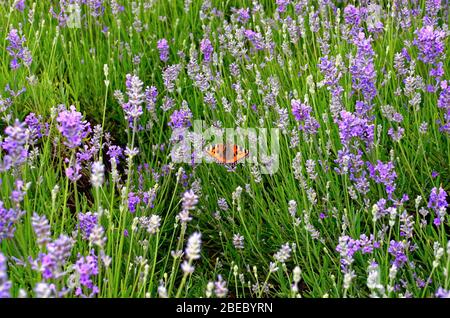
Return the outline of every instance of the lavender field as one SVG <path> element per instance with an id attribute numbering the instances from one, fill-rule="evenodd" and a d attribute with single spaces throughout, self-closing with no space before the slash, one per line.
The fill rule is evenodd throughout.
<path id="1" fill-rule="evenodd" d="M 0 0 L 0 297 L 100 297 L 216 297 L 233 298 L 450 297 L 450 61 L 449 0 L 332 1 L 317 0 Z"/>

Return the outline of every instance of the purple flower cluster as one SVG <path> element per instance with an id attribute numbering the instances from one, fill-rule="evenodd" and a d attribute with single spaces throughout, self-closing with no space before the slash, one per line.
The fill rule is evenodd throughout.
<path id="1" fill-rule="evenodd" d="M 263 50 L 265 47 L 264 40 L 261 34 L 250 29 L 246 30 L 244 32 L 245 37 L 251 42 L 254 48 L 258 51 Z"/>
<path id="2" fill-rule="evenodd" d="M 250 12 L 249 8 L 238 8 L 240 9 L 236 9 L 232 10 L 236 13 L 236 20 L 239 22 L 244 24 L 247 23 L 250 18 Z"/>
<path id="3" fill-rule="evenodd" d="M 302 103 L 300 100 L 296 100 L 294 98 L 291 102 L 292 112 L 297 122 L 298 121 L 303 121 L 310 117 L 310 114 L 312 110 L 310 106 Z"/>
<path id="4" fill-rule="evenodd" d="M 276 0 L 277 10 L 278 12 L 282 13 L 286 11 L 287 7 L 290 3 L 290 0 Z"/>
<path id="5" fill-rule="evenodd" d="M 181 64 L 177 64 L 173 65 L 170 65 L 164 68 L 162 76 L 163 76 L 163 80 L 165 88 L 170 92 L 173 92 L 175 88 L 175 82 L 177 79 L 182 69 Z M 171 107 L 166 107 L 169 108 Z"/>
<path id="6" fill-rule="evenodd" d="M 94 277 L 98 275 L 99 271 L 97 257 L 92 250 L 89 256 L 79 256 L 74 266 L 75 270 L 79 276 L 78 282 L 80 286 L 76 288 L 75 295 L 78 296 L 85 296 L 91 297 L 98 294 L 99 290 L 98 286 L 93 281 Z M 86 295 L 84 289 L 90 292 Z"/>
<path id="7" fill-rule="evenodd" d="M 373 61 L 374 52 L 371 45 L 371 37 L 367 38 L 363 32 L 361 32 L 354 38 L 354 43 L 357 47 L 357 53 L 350 68 L 350 71 L 352 75 L 352 87 L 357 92 L 361 92 L 366 103 L 370 103 L 377 93 L 375 82 L 376 78 L 376 73 Z"/>
<path id="8" fill-rule="evenodd" d="M 43 123 L 43 119 L 41 115 L 37 115 L 33 113 L 29 113 L 26 117 L 24 121 L 28 127 L 29 133 L 29 144 L 33 145 L 37 143 L 40 138 L 41 138 L 48 133 L 48 123 L 44 124 Z"/>
<path id="9" fill-rule="evenodd" d="M 39 216 L 36 212 L 33 214 L 32 221 L 32 226 L 34 231 L 36 235 L 37 240 L 36 241 L 40 249 L 43 250 L 46 246 L 51 240 L 51 234 L 50 225 L 45 215 Z"/>
<path id="10" fill-rule="evenodd" d="M 436 291 L 435 296 L 438 298 L 450 298 L 450 291 L 448 290 L 443 289 L 445 288 L 439 287 L 440 288 Z"/>
<path id="11" fill-rule="evenodd" d="M 445 190 L 441 188 L 437 189 L 435 186 L 431 191 L 429 198 L 428 204 L 428 208 L 429 208 L 433 209 L 436 215 L 436 217 L 434 220 L 434 224 L 437 226 L 441 224 L 444 220 L 443 219 L 447 213 L 447 209 L 448 205 L 447 200 L 447 194 Z"/>
<path id="12" fill-rule="evenodd" d="M 57 118 L 58 125 L 58 129 L 62 135 L 65 139 L 64 144 L 69 148 L 73 149 L 81 145 L 83 139 L 91 132 L 91 128 L 89 123 L 83 119 L 82 114 L 76 110 L 75 106 L 71 105 L 68 111 L 63 105 L 59 107 L 59 114 Z"/>
<path id="13" fill-rule="evenodd" d="M 404 242 L 397 241 L 391 240 L 388 250 L 389 254 L 390 254 L 395 258 L 393 262 L 393 263 L 397 268 L 401 268 L 407 261 L 408 259 L 406 255 L 406 253 L 408 249 L 408 244 Z"/>
<path id="14" fill-rule="evenodd" d="M 198 197 L 193 190 L 188 190 L 183 193 L 182 202 L 182 211 L 177 215 L 177 219 L 179 219 L 180 220 L 182 224 L 186 224 L 188 222 L 192 220 L 192 218 L 189 213 L 196 208 L 196 207 L 198 203 Z"/>
<path id="15" fill-rule="evenodd" d="M 439 108 L 444 109 L 445 112 L 444 117 L 444 123 L 441 123 L 441 125 L 440 130 L 449 134 L 450 134 L 450 86 L 448 82 L 449 81 L 443 81 L 440 83 L 441 91 L 438 100 L 437 104 Z"/>
<path id="16" fill-rule="evenodd" d="M 25 36 L 20 36 L 18 29 L 13 29 L 8 33 L 7 39 L 9 44 L 6 48 L 9 54 L 12 58 L 10 65 L 11 69 L 15 70 L 19 68 L 22 64 L 29 68 L 32 62 L 32 58 L 31 53 L 28 48 L 24 46 L 25 40 L 26 42 Z"/>
<path id="17" fill-rule="evenodd" d="M 7 269 L 7 260 L 5 256 L 0 252 L 0 298 L 9 298 L 10 296 L 10 290 L 12 286 L 12 282 L 8 280 Z"/>
<path id="18" fill-rule="evenodd" d="M 389 199 L 392 199 L 392 195 L 395 190 L 396 186 L 395 185 L 395 181 L 397 177 L 394 166 L 392 162 L 383 163 L 382 161 L 378 160 L 376 165 L 372 165 L 370 162 L 367 162 L 368 169 L 370 173 L 370 177 L 377 183 L 380 183 L 384 185 Z"/>
<path id="19" fill-rule="evenodd" d="M 446 35 L 445 31 L 437 29 L 432 25 L 427 25 L 415 31 L 416 37 L 412 43 L 418 48 L 419 52 L 418 58 L 425 63 L 430 64 L 435 64 L 440 57 L 443 53 L 445 48 L 444 42 Z"/>
<path id="20" fill-rule="evenodd" d="M 374 125 L 370 123 L 368 119 L 358 117 L 354 114 L 347 111 L 343 111 L 340 113 L 340 117 L 338 121 L 339 132 L 340 138 L 342 143 L 346 149 L 354 148 L 358 148 L 359 144 L 359 141 L 363 141 L 368 149 L 372 146 L 374 139 Z"/>
<path id="21" fill-rule="evenodd" d="M 127 74 L 126 77 L 126 87 L 127 89 L 126 93 L 128 97 L 128 102 L 121 105 L 125 113 L 127 120 L 132 128 L 133 122 L 139 118 L 143 114 L 142 103 L 143 105 L 145 95 L 143 91 L 143 82 L 139 78 L 139 77 L 135 75 Z"/>
<path id="22" fill-rule="evenodd" d="M 137 206 L 141 201 L 140 196 L 137 194 L 133 192 L 129 192 L 128 197 L 128 209 L 130 213 L 135 213 L 136 211 Z"/>
<path id="23" fill-rule="evenodd" d="M 20 12 L 23 12 L 25 8 L 25 0 L 16 0 L 14 8 Z"/>
<path id="24" fill-rule="evenodd" d="M 189 127 L 191 126 L 191 122 L 192 114 L 189 108 L 185 109 L 175 110 L 170 117 L 170 121 L 168 124 L 172 129 Z"/>
<path id="25" fill-rule="evenodd" d="M 39 270 L 42 274 L 43 278 L 47 280 L 54 278 L 58 278 L 65 275 L 64 268 L 71 253 L 74 242 L 72 239 L 65 235 L 61 235 L 61 236 L 52 242 L 47 244 L 47 253 L 40 253 L 35 261 L 30 256 L 30 262 L 34 270 Z"/>
<path id="26" fill-rule="evenodd" d="M 1 144 L 2 149 L 6 151 L 6 154 L 3 158 L 3 163 L 0 170 L 8 170 L 14 167 L 18 167 L 24 163 L 25 163 L 28 156 L 28 150 L 26 146 L 28 142 L 29 138 L 29 131 L 26 127 L 26 124 L 21 122 L 16 119 L 16 120 L 13 126 L 9 126 L 5 129 L 5 133 L 7 136 Z"/>
<path id="27" fill-rule="evenodd" d="M 350 4 L 351 5 L 347 5 L 344 10 L 344 19 L 346 24 L 353 26 L 359 26 L 361 22 L 361 14 L 360 9 Z"/>
<path id="28" fill-rule="evenodd" d="M 195 209 L 195 208 L 198 203 L 198 197 L 194 192 L 193 190 L 187 190 L 183 195 L 182 202 L 182 206 L 183 210 L 185 210 L 189 211 Z"/>
<path id="29" fill-rule="evenodd" d="M 98 215 L 95 213 L 89 212 L 85 212 L 87 213 L 79 213 L 78 216 L 78 229 L 80 232 L 83 239 L 88 240 L 94 227 L 98 224 Z"/>
<path id="30" fill-rule="evenodd" d="M 325 56 L 325 57 L 320 58 L 320 63 L 317 65 L 324 77 L 324 79 L 320 82 L 325 85 L 330 92 L 331 96 L 330 110 L 333 117 L 334 121 L 337 121 L 340 112 L 344 109 L 342 103 L 342 95 L 344 91 L 343 87 L 339 83 L 343 75 L 343 63 L 337 58 Z"/>
<path id="31" fill-rule="evenodd" d="M 10 208 L 10 209 L 4 207 L 4 203 L 0 200 L 0 243 L 5 239 L 14 237 L 15 226 L 19 221 L 22 216 L 25 212 L 18 209 L 14 209 Z"/>
<path id="32" fill-rule="evenodd" d="M 202 40 L 200 44 L 200 49 L 203 55 L 204 60 L 205 62 L 209 62 L 211 60 L 212 54 L 214 50 L 210 40 L 206 38 Z"/>
<path id="33" fill-rule="evenodd" d="M 147 87 L 145 91 L 145 102 L 147 110 L 150 112 L 155 110 L 155 107 L 158 95 L 158 91 L 156 87 L 154 86 L 150 86 L 152 87 Z"/>
<path id="34" fill-rule="evenodd" d="M 144 286 L 156 286 L 161 273 L 148 262 L 148 254 L 167 243 L 152 241 L 166 221 L 161 209 L 166 190 L 174 188 L 180 205 L 172 235 L 159 235 L 157 240 L 181 235 L 177 249 L 171 253 L 184 272 L 183 283 L 194 270 L 193 261 L 201 258 L 202 235 L 194 231 L 182 250 L 183 236 L 205 220 L 200 201 L 216 201 L 211 227 L 225 231 L 208 231 L 208 245 L 224 233 L 232 244 L 223 244 L 223 254 L 235 247 L 244 265 L 252 252 L 246 246 L 250 233 L 242 233 L 235 211 L 251 208 L 251 201 L 262 192 L 251 185 L 274 185 L 263 181 L 263 165 L 274 163 L 276 155 L 249 156 L 258 160 L 245 168 L 254 180 L 238 185 L 233 193 L 220 190 L 211 196 L 202 171 L 197 169 L 197 158 L 202 159 L 204 152 L 192 151 L 192 142 L 203 141 L 200 134 L 189 132 L 203 105 L 204 119 L 216 127 L 276 127 L 284 136 L 281 146 L 293 150 L 292 167 L 272 165 L 293 171 L 291 199 L 286 207 L 293 226 L 306 230 L 314 249 L 340 232 L 333 256 L 325 262 L 339 266 L 342 272 L 333 289 L 326 280 L 320 287 L 333 295 L 408 296 L 431 292 L 437 297 L 449 297 L 448 284 L 440 285 L 450 244 L 434 243 L 434 260 L 424 241 L 430 233 L 445 240 L 448 207 L 446 172 L 439 166 L 447 154 L 435 152 L 448 137 L 436 133 L 436 127 L 450 135 L 450 86 L 447 78 L 448 16 L 447 0 L 393 0 L 388 9 L 381 1 L 338 1 L 276 0 L 268 5 L 256 0 L 240 8 L 218 5 L 216 1 L 184 1 L 184 14 L 198 17 L 194 22 L 199 25 L 183 45 L 172 31 L 159 28 L 149 38 L 154 47 L 145 51 L 146 36 L 155 22 L 165 26 L 171 17 L 146 1 L 133 1 L 124 6 L 125 0 L 61 0 L 50 11 L 61 27 L 93 28 L 96 41 L 117 44 L 109 54 L 123 64 L 119 69 L 91 39 L 77 48 L 91 53 L 93 58 L 80 61 L 80 69 L 85 71 L 99 63 L 105 63 L 100 83 L 107 90 L 118 83 L 108 70 L 123 71 L 125 88 L 113 92 L 127 124 L 127 145 L 113 145 L 118 136 L 88 122 L 75 106 L 52 108 L 50 121 L 32 112 L 22 122 L 13 118 L 24 103 L 33 106 L 29 99 L 47 79 L 31 67 L 34 62 L 25 37 L 36 20 L 34 6 L 25 7 L 25 0 L 14 0 L 10 4 L 12 26 L 7 26 L 3 39 L 11 78 L 6 77 L 5 98 L 0 95 L 0 113 L 5 129 L 0 141 L 0 181 L 3 197 L 0 206 L 0 247 L 10 252 L 32 225 L 33 233 L 27 259 L 15 258 L 24 253 L 0 254 L 0 298 L 25 293 L 16 287 L 23 286 L 34 296 L 102 296 L 99 289 L 109 285 L 108 294 L 124 296 L 100 269 L 112 261 L 104 251 L 119 251 L 128 258 L 116 259 L 111 269 L 124 269 L 128 280 L 137 284 L 131 293 L 138 296 L 154 295 Z M 55 178 L 48 213 L 29 211 L 40 185 L 49 186 L 41 170 L 48 166 L 44 161 L 50 160 L 58 173 L 64 166 L 67 179 Z M 268 272 L 291 272 L 292 261 L 298 260 L 298 245 L 285 242 L 273 255 Z M 300 270 L 296 266 L 293 284 L 279 287 L 257 282 L 249 288 L 256 296 L 269 295 L 278 290 L 302 297 Z M 67 185 L 61 198 L 67 201 L 68 192 L 79 210 L 60 221 L 60 184 Z M 219 273 L 217 281 L 208 283 L 206 296 L 226 297 L 229 286 Z M 262 258 L 245 271 L 235 266 L 234 273 L 244 285 L 247 277 L 259 275 Z M 177 277 L 163 277 L 158 288 L 159 296 L 172 297 L 170 283 Z M 101 215 L 115 221 L 124 207 L 129 210 L 114 229 L 102 228 Z M 63 229 L 75 222 L 75 232 L 53 236 L 51 225 Z M 413 168 L 425 163 L 424 169 L 401 170 L 410 158 L 415 160 Z M 95 202 L 110 195 L 111 206 L 103 211 L 104 202 Z M 422 188 L 432 183 L 430 196 L 423 198 Z M 63 47 L 69 30 L 58 30 Z M 271 244 L 270 227 L 260 238 Z M 130 33 L 116 41 L 118 27 Z M 7 266 L 7 260 L 17 266 L 32 267 L 23 271 Z M 228 265 L 220 269 L 222 275 L 233 275 Z M 51 159 L 59 153 L 68 154 L 64 161 Z M 52 122 L 59 130 L 54 139 L 50 132 Z M 142 75 L 153 80 L 153 86 L 145 86 Z M 179 287 L 182 294 L 195 286 L 188 284 Z M 252 134 L 247 134 L 250 146 L 258 142 Z M 149 74 L 154 58 L 159 66 Z M 166 264 L 167 259 L 155 259 L 156 264 Z M 435 270 L 432 283 L 429 271 L 432 265 Z M 25 279 L 38 280 L 34 287 Z M 407 182 L 412 176 L 415 184 L 411 187 Z M 409 153 L 418 148 L 421 156 Z M 276 275 L 270 281 L 281 283 Z M 10 278 L 19 284 L 12 288 Z M 415 206 L 408 196 L 415 196 Z M 95 80 L 92 73 L 84 77 Z"/>
<path id="35" fill-rule="evenodd" d="M 308 105 L 303 103 L 299 100 L 292 99 L 291 102 L 291 106 L 292 112 L 297 122 L 299 122 L 299 129 L 309 134 L 316 134 L 320 126 L 318 122 L 315 118 L 311 116 L 312 108 Z"/>
<path id="36" fill-rule="evenodd" d="M 373 252 L 374 248 L 379 248 L 380 246 L 379 242 L 376 242 L 372 234 L 368 238 L 366 234 L 362 234 L 359 239 L 354 239 L 351 237 L 346 235 L 339 237 L 339 243 L 336 248 L 336 251 L 340 253 L 341 259 L 341 268 L 344 272 L 348 272 L 349 268 L 354 261 L 354 254 L 359 251 L 363 254 L 369 254 Z"/>
<path id="37" fill-rule="evenodd" d="M 336 62 L 337 62 L 335 58 L 326 56 L 327 57 L 321 57 L 318 66 L 321 72 L 323 73 L 324 77 L 323 83 L 328 86 L 329 86 L 332 91 L 336 94 L 338 94 L 340 90 L 336 91 L 338 86 L 339 82 L 343 75 L 342 71 L 337 68 Z"/>
<path id="38" fill-rule="evenodd" d="M 165 38 L 161 39 L 157 42 L 157 48 L 159 51 L 161 61 L 166 62 L 168 61 L 169 57 L 169 47 L 168 42 Z"/>

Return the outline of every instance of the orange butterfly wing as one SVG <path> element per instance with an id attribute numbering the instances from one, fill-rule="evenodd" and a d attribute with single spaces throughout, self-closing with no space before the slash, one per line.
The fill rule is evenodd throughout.
<path id="1" fill-rule="evenodd" d="M 248 155 L 248 151 L 239 147 L 238 145 L 230 145 L 216 144 L 218 145 L 213 145 L 206 150 L 207 153 L 212 157 L 219 163 L 224 164 L 233 165 L 244 158 Z M 233 151 L 233 155 L 231 158 L 227 158 L 226 154 L 227 152 L 228 147 L 232 147 Z"/>
<path id="2" fill-rule="evenodd" d="M 207 153 L 218 162 L 224 164 L 226 163 L 226 159 L 225 156 L 221 155 L 224 153 L 224 145 L 220 144 L 216 145 L 213 145 L 206 150 Z"/>

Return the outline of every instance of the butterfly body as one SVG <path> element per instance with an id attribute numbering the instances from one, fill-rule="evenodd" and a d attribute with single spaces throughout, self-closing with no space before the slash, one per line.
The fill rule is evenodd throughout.
<path id="1" fill-rule="evenodd" d="M 243 159 L 248 156 L 249 152 L 241 147 L 235 144 L 215 144 L 210 146 L 206 149 L 206 153 L 214 159 L 218 163 L 231 166 L 236 164 Z"/>

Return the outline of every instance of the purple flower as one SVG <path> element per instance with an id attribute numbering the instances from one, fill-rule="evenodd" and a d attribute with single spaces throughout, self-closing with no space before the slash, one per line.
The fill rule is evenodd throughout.
<path id="1" fill-rule="evenodd" d="M 289 259 L 291 256 L 292 249 L 289 243 L 284 243 L 286 244 L 282 245 L 280 249 L 274 254 L 274 258 L 277 262 L 284 263 L 289 260 Z"/>
<path id="2" fill-rule="evenodd" d="M 310 117 L 311 110 L 312 110 L 310 106 L 302 103 L 300 100 L 296 100 L 294 98 L 291 102 L 292 112 L 294 116 L 297 121 L 303 121 Z"/>
<path id="3" fill-rule="evenodd" d="M 115 159 L 117 162 L 119 158 L 122 157 L 123 153 L 123 151 L 121 147 L 120 146 L 112 145 L 108 148 L 107 154 L 110 158 L 111 159 Z"/>
<path id="4" fill-rule="evenodd" d="M 359 249 L 358 241 L 351 238 L 352 237 L 346 236 L 341 236 L 339 239 L 339 243 L 336 248 L 336 250 L 341 256 L 341 267 L 344 272 L 346 271 L 353 262 L 354 260 L 353 256 Z"/>
<path id="5" fill-rule="evenodd" d="M 1 144 L 2 148 L 8 153 L 3 157 L 3 164 L 1 168 L 3 170 L 8 170 L 12 167 L 17 167 L 24 163 L 28 156 L 28 151 L 26 147 L 29 137 L 29 132 L 26 128 L 26 124 L 20 122 L 16 119 L 14 126 L 9 126 L 5 129 L 5 133 L 7 136 Z"/>
<path id="6" fill-rule="evenodd" d="M 39 216 L 35 211 L 32 218 L 32 223 L 33 229 L 36 235 L 37 241 L 38 246 L 42 249 L 51 241 L 51 236 L 50 225 L 45 215 Z"/>
<path id="7" fill-rule="evenodd" d="M 81 177 L 81 172 L 80 174 L 81 169 L 81 165 L 80 164 L 76 159 L 75 162 L 70 164 L 65 170 L 66 177 L 71 181 L 74 182 L 78 181 Z"/>
<path id="8" fill-rule="evenodd" d="M 22 62 L 27 68 L 31 65 L 32 61 L 32 57 L 30 51 L 24 46 L 25 40 L 26 42 L 25 36 L 20 36 L 18 29 L 12 29 L 9 33 L 7 37 L 8 43 L 9 44 L 6 49 L 9 54 L 12 58 L 10 65 L 11 69 L 15 70 L 19 68 Z"/>
<path id="9" fill-rule="evenodd" d="M 29 113 L 26 117 L 24 121 L 28 127 L 29 133 L 29 143 L 33 145 L 36 144 L 39 139 L 46 133 L 43 126 L 42 121 L 42 116 L 37 116 L 33 113 Z"/>
<path id="10" fill-rule="evenodd" d="M 385 184 L 386 191 L 390 200 L 396 187 L 395 184 L 395 180 L 397 177 L 394 166 L 392 162 L 383 163 L 382 161 L 378 160 L 376 165 L 373 165 L 369 162 L 367 162 L 368 169 L 370 173 L 370 177 L 377 183 Z"/>
<path id="11" fill-rule="evenodd" d="M 10 290 L 12 286 L 12 283 L 8 280 L 7 269 L 7 261 L 5 256 L 0 252 L 0 298 L 10 298 Z"/>
<path id="12" fill-rule="evenodd" d="M 219 279 L 215 282 L 214 283 L 214 291 L 215 295 L 219 298 L 223 298 L 227 296 L 228 292 L 227 283 L 225 280 L 224 281 L 222 277 L 219 273 L 218 278 Z"/>
<path id="13" fill-rule="evenodd" d="M 346 23 L 352 26 L 357 26 L 359 25 L 361 20 L 360 17 L 360 10 L 356 7 L 352 5 L 347 5 L 344 10 L 344 18 Z"/>
<path id="14" fill-rule="evenodd" d="M 233 244 L 236 249 L 244 249 L 244 236 L 243 236 L 238 233 L 233 235 Z"/>
<path id="15" fill-rule="evenodd" d="M 79 276 L 79 286 L 76 290 L 75 294 L 78 296 L 86 296 L 91 297 L 99 292 L 98 286 L 95 285 L 93 281 L 94 277 L 97 276 L 99 271 L 97 257 L 92 249 L 91 254 L 85 257 L 79 255 L 74 267 Z M 84 295 L 83 288 L 87 289 L 90 293 L 88 295 Z"/>
<path id="16" fill-rule="evenodd" d="M 82 114 L 76 110 L 75 106 L 71 105 L 69 110 L 65 109 L 62 105 L 59 110 L 59 114 L 57 118 L 58 125 L 58 129 L 65 139 L 66 139 L 64 143 L 69 148 L 73 149 L 81 145 L 82 141 L 91 131 L 90 125 L 87 121 L 83 120 Z"/>
<path id="17" fill-rule="evenodd" d="M 441 219 L 439 217 L 436 217 L 435 219 L 434 217 L 433 224 L 437 227 L 441 225 Z"/>
<path id="18" fill-rule="evenodd" d="M 195 209 L 196 206 L 198 202 L 198 197 L 194 192 L 193 190 L 187 190 L 183 195 L 182 202 L 182 206 L 183 210 L 187 210 L 187 211 Z"/>
<path id="19" fill-rule="evenodd" d="M 15 186 L 10 195 L 11 202 L 15 203 L 18 207 L 19 205 L 19 203 L 22 202 L 26 193 L 26 189 L 22 180 L 18 179 L 15 182 Z"/>
<path id="20" fill-rule="evenodd" d="M 415 222 L 413 220 L 413 215 L 409 215 L 405 210 L 400 216 L 400 223 L 401 221 L 400 230 L 400 236 L 405 237 L 408 239 L 413 237 L 413 227 Z"/>
<path id="21" fill-rule="evenodd" d="M 350 68 L 350 72 L 352 75 L 352 86 L 355 91 L 361 92 L 366 102 L 370 103 L 373 98 L 378 94 L 375 86 L 376 74 L 375 67 L 373 61 L 374 52 L 371 45 L 371 38 L 366 38 L 364 33 L 360 32 L 354 39 L 354 43 L 357 47 L 357 53 Z"/>
<path id="22" fill-rule="evenodd" d="M 439 58 L 443 55 L 445 47 L 444 42 L 446 35 L 445 31 L 437 29 L 435 29 L 433 25 L 427 25 L 415 31 L 416 37 L 412 43 L 418 48 L 419 52 L 418 58 L 425 63 L 430 64 L 436 63 Z"/>
<path id="23" fill-rule="evenodd" d="M 182 109 L 180 110 L 175 110 L 170 117 L 170 121 L 168 124 L 172 129 L 179 128 L 183 128 L 190 127 L 191 125 L 190 119 L 192 118 L 192 114 L 190 110 L 191 109 Z"/>
<path id="24" fill-rule="evenodd" d="M 218 199 L 217 203 L 219 208 L 223 211 L 227 211 L 229 208 L 227 201 L 226 202 L 225 198 L 222 198 Z"/>
<path id="25" fill-rule="evenodd" d="M 368 148 L 373 144 L 374 136 L 374 125 L 369 123 L 370 122 L 366 119 L 361 118 L 351 113 L 346 111 L 342 111 L 338 120 L 339 133 L 342 144 L 346 147 L 350 147 L 358 145 L 358 139 L 363 140 Z"/>
<path id="26" fill-rule="evenodd" d="M 139 77 L 135 75 L 127 74 L 126 77 L 126 86 L 127 90 L 126 93 L 128 97 L 128 102 L 121 105 L 125 113 L 127 119 L 131 127 L 132 127 L 134 120 L 137 120 L 143 113 L 142 105 L 144 101 L 143 84 Z"/>
<path id="27" fill-rule="evenodd" d="M 79 230 L 81 234 L 83 239 L 88 240 L 94 227 L 98 224 L 98 217 L 96 213 L 88 212 L 84 213 L 79 213 L 78 216 L 78 230 Z"/>
<path id="28" fill-rule="evenodd" d="M 447 133 L 450 133 L 450 86 L 447 81 L 443 81 L 440 83 L 441 91 L 438 100 L 437 104 L 439 108 L 444 109 L 445 112 L 444 117 L 444 123 L 441 125 L 440 130 Z"/>
<path id="29" fill-rule="evenodd" d="M 128 208 L 130 212 L 131 213 L 135 213 L 137 205 L 140 203 L 140 197 L 136 194 L 134 192 L 130 192 L 128 195 Z"/>
<path id="30" fill-rule="evenodd" d="M 47 249 L 49 253 L 57 264 L 64 265 L 71 254 L 71 252 L 74 242 L 71 238 L 65 235 L 60 235 L 60 237 L 54 241 L 48 244 L 47 245 Z"/>
<path id="31" fill-rule="evenodd" d="M 445 288 L 439 287 L 435 294 L 436 297 L 439 298 L 450 298 L 450 291 L 443 289 Z"/>
<path id="32" fill-rule="evenodd" d="M 331 87 L 338 86 L 338 83 L 341 78 L 343 74 L 338 68 L 336 65 L 336 60 L 335 58 L 326 56 L 327 57 L 321 57 L 318 66 L 321 72 L 323 73 L 324 77 L 323 83 Z"/>
<path id="33" fill-rule="evenodd" d="M 276 0 L 277 8 L 278 12 L 282 13 L 286 11 L 286 9 L 290 2 L 290 0 Z"/>
<path id="34" fill-rule="evenodd" d="M 177 79 L 182 68 L 181 64 L 174 64 L 176 65 L 171 65 L 165 68 L 164 68 L 162 76 L 163 76 L 163 80 L 165 88 L 170 92 L 173 92 L 175 88 L 175 82 Z"/>
<path id="35" fill-rule="evenodd" d="M 54 241 L 47 244 L 47 253 L 39 253 L 37 260 L 30 259 L 31 264 L 33 269 L 41 272 L 44 279 L 58 278 L 64 275 L 64 268 L 63 268 L 71 254 L 72 249 L 74 242 L 71 238 L 65 235 L 61 235 L 59 238 Z"/>
<path id="36" fill-rule="evenodd" d="M 168 61 L 169 57 L 169 47 L 168 42 L 165 38 L 161 39 L 157 42 L 157 48 L 159 51 L 161 61 L 166 62 Z"/>
<path id="37" fill-rule="evenodd" d="M 341 267 L 343 272 L 347 272 L 350 266 L 354 260 L 354 254 L 359 251 L 363 254 L 367 254 L 372 253 L 374 248 L 379 248 L 379 243 L 374 240 L 374 236 L 371 234 L 369 238 L 366 234 L 362 234 L 359 239 L 354 239 L 349 236 L 341 236 L 339 239 L 339 243 L 336 248 L 336 251 L 340 253 L 341 257 Z"/>
<path id="38" fill-rule="evenodd" d="M 145 91 L 145 101 L 147 110 L 150 111 L 154 110 L 158 95 L 158 91 L 156 87 L 152 86 L 151 87 L 147 87 Z"/>
<path id="39" fill-rule="evenodd" d="M 443 78 L 444 73 L 443 62 L 438 62 L 435 67 L 430 69 L 429 74 L 430 76 L 434 77 L 439 81 L 442 76 Z M 428 85 L 427 90 L 428 91 L 432 93 L 434 93 L 436 90 L 434 86 L 432 85 Z M 428 88 L 429 87 L 431 88 Z"/>
<path id="40" fill-rule="evenodd" d="M 249 8 L 240 8 L 236 10 L 235 11 L 237 15 L 236 21 L 240 22 L 244 24 L 247 23 L 250 18 L 250 13 Z"/>
<path id="41" fill-rule="evenodd" d="M 210 40 L 206 38 L 202 40 L 200 44 L 200 49 L 203 55 L 204 59 L 204 61 L 209 62 L 211 59 L 212 54 L 214 50 Z"/>
<path id="42" fill-rule="evenodd" d="M 428 204 L 428 208 L 432 208 L 436 213 L 441 213 L 439 212 L 446 209 L 448 205 L 447 200 L 446 201 L 447 194 L 445 190 L 441 188 L 437 189 L 435 186 L 431 191 Z"/>
<path id="43" fill-rule="evenodd" d="M 296 121 L 300 122 L 299 129 L 307 133 L 311 134 L 315 134 L 320 126 L 316 119 L 310 115 L 312 110 L 312 109 L 308 104 L 304 104 L 299 100 L 292 99 L 291 102 L 291 106 L 292 112 L 296 120 Z"/>
<path id="44" fill-rule="evenodd" d="M 17 0 L 15 4 L 15 9 L 21 12 L 23 12 L 25 8 L 25 0 Z"/>
<path id="45" fill-rule="evenodd" d="M 9 209 L 5 208 L 3 203 L 4 202 L 0 201 L 0 244 L 3 239 L 10 238 L 14 237 L 15 227 L 16 224 L 20 219 L 25 212 L 20 210 L 13 209 Z"/>
<path id="46" fill-rule="evenodd" d="M 390 254 L 395 257 L 395 258 L 393 262 L 398 268 L 402 267 L 407 261 L 407 257 L 405 253 L 407 249 L 407 245 L 405 243 L 398 241 L 391 240 L 388 250 L 389 254 Z"/>
<path id="47" fill-rule="evenodd" d="M 441 3 L 444 1 L 440 0 L 426 0 L 425 5 L 425 13 L 427 18 L 432 18 L 436 17 L 439 11 L 442 8 Z"/>
<path id="48" fill-rule="evenodd" d="M 251 42 L 256 50 L 263 50 L 264 48 L 265 47 L 263 38 L 261 34 L 252 30 L 248 29 L 250 30 L 245 30 L 244 33 L 245 37 Z"/>

